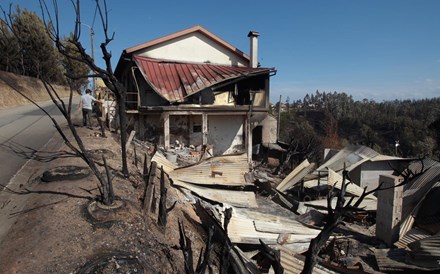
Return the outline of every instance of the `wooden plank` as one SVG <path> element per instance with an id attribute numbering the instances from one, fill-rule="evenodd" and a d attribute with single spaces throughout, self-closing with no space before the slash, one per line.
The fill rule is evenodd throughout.
<path id="1" fill-rule="evenodd" d="M 131 143 L 135 135 L 136 131 L 134 130 L 131 131 L 126 143 L 126 147 L 127 149 L 131 146 L 129 146 Z"/>
<path id="2" fill-rule="evenodd" d="M 310 164 L 306 158 L 304 161 L 297 166 L 296 166 L 294 170 L 286 176 L 283 180 L 276 188 L 276 189 L 280 191 L 284 191 L 289 188 L 288 187 L 289 182 L 296 176 L 305 168 L 309 166 Z"/>
<path id="3" fill-rule="evenodd" d="M 231 190 L 215 189 L 196 185 L 183 182 L 183 181 L 172 179 L 174 185 L 180 186 L 190 190 L 200 196 L 205 198 L 209 200 L 227 204 L 239 207 L 259 207 L 256 201 L 254 192 L 250 191 L 235 191 Z"/>
<path id="4" fill-rule="evenodd" d="M 256 231 L 275 233 L 283 233 L 304 234 L 308 234 L 316 236 L 321 230 L 310 228 L 304 225 L 299 222 L 294 220 L 282 221 L 271 222 L 259 220 L 255 220 L 254 223 Z"/>
<path id="5" fill-rule="evenodd" d="M 315 167 L 316 166 L 314 162 L 303 169 L 294 177 L 283 187 L 282 191 L 285 191 L 291 188 L 301 181 L 303 179 L 309 174 L 310 174 Z"/>
<path id="6" fill-rule="evenodd" d="M 331 186 L 335 186 L 336 188 L 341 189 L 342 185 L 343 177 L 334 171 L 330 169 L 328 169 L 328 179 L 327 183 Z M 360 187 L 354 184 L 355 183 L 349 183 L 351 184 L 346 184 L 346 192 L 358 197 L 360 197 L 362 194 L 364 190 Z M 367 196 L 364 198 L 367 199 L 377 200 L 377 198 L 373 195 L 371 194 Z M 347 179 L 346 183 L 350 182 Z"/>
<path id="7" fill-rule="evenodd" d="M 327 213 L 327 199 L 320 199 L 322 200 L 317 200 L 305 202 L 300 202 L 300 204 L 298 208 L 298 213 L 302 214 L 308 211 L 307 208 L 308 207 L 314 208 L 323 213 Z M 377 209 L 377 201 L 370 199 L 364 199 L 361 203 L 359 207 L 367 211 L 376 211 Z M 332 202 L 332 208 L 335 208 L 337 200 L 338 199 L 333 199 Z M 355 197 L 352 204 L 353 204 L 358 200 Z M 349 199 L 346 199 L 345 203 L 348 203 Z"/>

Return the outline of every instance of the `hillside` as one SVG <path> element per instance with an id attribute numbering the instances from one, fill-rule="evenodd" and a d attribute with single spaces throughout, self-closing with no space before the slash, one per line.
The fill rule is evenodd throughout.
<path id="1" fill-rule="evenodd" d="M 435 160 L 440 159 L 440 136 L 439 132 L 440 114 L 440 98 L 435 98 L 420 100 L 400 100 L 377 102 L 365 99 L 361 101 L 355 101 L 351 96 L 344 93 L 321 93 L 317 91 L 316 94 L 307 95 L 303 101 L 300 100 L 288 106 L 281 114 L 281 125 L 280 136 L 282 141 L 290 143 L 295 150 L 294 155 L 298 156 L 296 162 L 303 161 L 304 157 L 320 162 L 323 149 L 328 148 L 340 149 L 348 144 L 365 145 L 383 154 L 404 157 L 428 157 Z"/>
<path id="2" fill-rule="evenodd" d="M 0 71 L 0 108 L 6 108 L 20 105 L 29 104 L 30 102 L 16 91 L 20 91 L 33 100 L 37 101 L 46 101 L 51 99 L 45 88 L 42 82 L 38 79 L 30 77 L 22 76 L 7 72 L 3 71 Z M 69 95 L 69 90 L 67 87 L 59 86 L 54 85 L 60 97 L 64 97 Z"/>

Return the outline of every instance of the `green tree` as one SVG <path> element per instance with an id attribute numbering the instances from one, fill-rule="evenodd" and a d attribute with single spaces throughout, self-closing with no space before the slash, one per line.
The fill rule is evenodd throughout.
<path id="1" fill-rule="evenodd" d="M 20 63 L 21 57 L 19 49 L 18 42 L 16 38 L 9 29 L 5 21 L 0 20 L 0 70 L 16 73 L 19 73 Z"/>
<path id="2" fill-rule="evenodd" d="M 65 79 L 63 75 L 63 68 L 60 61 L 60 57 L 55 50 L 54 45 L 47 33 L 44 25 L 42 21 L 35 12 L 30 12 L 25 9 L 23 11 L 17 6 L 16 12 L 10 16 L 12 30 L 20 46 L 21 60 L 21 74 L 24 75 L 46 80 L 52 83 L 63 84 L 65 83 Z"/>

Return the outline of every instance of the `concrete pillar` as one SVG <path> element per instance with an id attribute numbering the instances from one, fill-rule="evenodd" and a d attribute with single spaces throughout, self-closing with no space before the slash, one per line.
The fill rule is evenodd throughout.
<path id="1" fill-rule="evenodd" d="M 164 119 L 163 127 L 164 133 L 164 147 L 165 149 L 169 149 L 170 147 L 170 118 L 168 113 L 164 113 L 163 117 Z"/>
<path id="2" fill-rule="evenodd" d="M 380 175 L 379 180 L 379 184 L 382 184 L 381 188 L 388 188 L 390 189 L 380 190 L 377 193 L 377 202 L 376 225 L 376 237 L 384 241 L 388 246 L 392 246 L 399 238 L 399 232 L 402 219 L 403 190 L 403 186 L 394 187 L 402 182 L 404 178 L 391 175 Z"/>

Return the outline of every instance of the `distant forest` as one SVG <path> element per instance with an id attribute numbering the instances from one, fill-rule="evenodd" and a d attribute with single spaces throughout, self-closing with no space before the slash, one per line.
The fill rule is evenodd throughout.
<path id="1" fill-rule="evenodd" d="M 357 144 L 367 146 L 382 154 L 403 157 L 428 157 L 438 161 L 440 157 L 440 98 L 417 100 L 400 100 L 377 102 L 370 100 L 355 101 L 350 95 L 335 92 L 329 93 L 317 91 L 313 94 L 307 94 L 303 99 L 289 104 L 289 100 L 281 104 L 280 123 L 280 140 L 289 144 L 293 151 L 293 162 L 299 162 L 306 158 L 310 160 L 320 162 L 325 148 L 333 148 L 338 149 L 350 144 Z M 279 102 L 274 107 L 273 114 L 277 115 Z"/>

